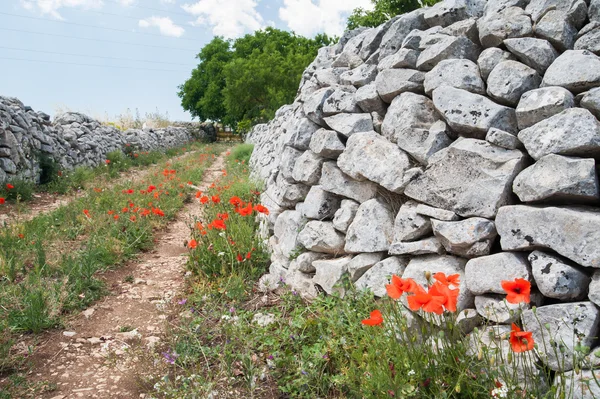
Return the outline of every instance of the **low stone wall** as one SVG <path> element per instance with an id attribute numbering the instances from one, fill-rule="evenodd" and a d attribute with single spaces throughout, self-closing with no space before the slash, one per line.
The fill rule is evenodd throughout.
<path id="1" fill-rule="evenodd" d="M 107 126 L 83 114 L 72 112 L 68 112 L 59 116 L 52 122 L 46 113 L 36 112 L 17 99 L 0 96 L 0 183 L 14 179 L 22 179 L 39 181 L 40 173 L 40 157 L 47 156 L 57 162 L 62 168 L 69 169 L 79 166 L 94 167 L 103 163 L 107 153 L 130 146 L 139 151 L 163 150 L 183 145 L 193 140 L 214 141 L 214 127 L 210 124 L 179 123 L 179 127 L 171 127 L 156 129 L 132 129 L 122 132 L 111 126 Z"/>
<path id="2" fill-rule="evenodd" d="M 265 222 L 272 254 L 270 272 L 261 281 L 265 290 L 282 280 L 307 296 L 340 291 L 338 284 L 346 272 L 357 287 L 371 289 L 376 296 L 383 296 L 391 273 L 423 283 L 425 272 L 459 273 L 461 282 L 458 311 L 475 326 L 486 320 L 507 327 L 520 316 L 506 309 L 501 281 L 524 277 L 532 283 L 532 301 L 523 314 L 522 323 L 534 335 L 540 360 L 550 369 L 563 371 L 572 378 L 572 364 L 559 365 L 548 340 L 564 338 L 559 352 L 572 357 L 576 342 L 594 348 L 600 324 L 600 199 L 596 164 L 600 151 L 600 0 L 447 0 L 434 6 L 398 16 L 378 27 L 347 32 L 337 45 L 324 48 L 305 72 L 295 103 L 281 108 L 272 123 L 256 126 L 246 140 L 256 145 L 251 161 L 254 175 L 267 183 L 261 200 L 272 211 Z M 535 304 L 539 322 L 528 309 Z M 586 377 L 574 376 L 579 384 Z"/>

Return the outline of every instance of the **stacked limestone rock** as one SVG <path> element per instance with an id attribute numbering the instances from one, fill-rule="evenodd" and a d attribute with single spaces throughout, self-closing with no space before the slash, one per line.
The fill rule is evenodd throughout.
<path id="1" fill-rule="evenodd" d="M 532 304 L 537 306 L 537 322 L 531 310 L 525 310 L 521 321 L 540 345 L 540 358 L 551 369 L 565 371 L 566 378 L 573 378 L 572 363 L 560 364 L 551 352 L 548 336 L 565 338 L 562 350 L 568 358 L 574 350 L 573 336 L 591 347 L 600 330 L 600 200 L 596 163 L 600 152 L 600 0 L 448 0 L 433 7 L 399 16 L 376 28 L 347 32 L 336 46 L 323 48 L 305 73 L 295 102 L 281 109 L 272 123 L 256 127 L 247 140 L 257 145 L 251 161 L 255 175 L 267 181 L 262 200 L 270 209 L 272 264 L 262 282 L 266 289 L 281 280 L 307 295 L 316 295 L 316 285 L 328 293 L 333 293 L 345 272 L 358 288 L 369 288 L 378 296 L 386 295 L 384 285 L 392 273 L 424 282 L 424 272 L 460 273 L 462 284 L 458 307 L 474 323 L 483 318 L 505 326 L 519 316 L 505 309 L 500 281 L 522 277 L 533 284 Z M 589 370 L 574 378 L 590 377 Z M 543 335 L 540 325 L 551 329 Z"/>
<path id="2" fill-rule="evenodd" d="M 195 139 L 209 138 L 207 134 L 201 134 L 208 130 L 203 127 L 192 129 L 187 127 L 169 127 L 161 129 L 132 129 L 122 132 L 113 127 L 104 125 L 88 116 L 79 113 L 69 112 L 58 116 L 52 124 L 48 115 L 41 112 L 35 112 L 17 99 L 0 96 L 0 183 L 14 179 L 22 179 L 39 181 L 40 171 L 40 156 L 45 155 L 56 161 L 62 168 L 69 169 L 79 166 L 93 167 L 103 163 L 108 153 L 117 150 L 122 150 L 128 145 L 138 151 L 163 150 L 183 145 Z"/>

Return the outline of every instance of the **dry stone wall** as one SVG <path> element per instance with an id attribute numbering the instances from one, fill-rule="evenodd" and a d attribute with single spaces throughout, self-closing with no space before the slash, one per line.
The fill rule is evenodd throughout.
<path id="1" fill-rule="evenodd" d="M 57 162 L 62 168 L 69 169 L 79 166 L 95 167 L 104 162 L 107 153 L 117 150 L 123 150 L 128 146 L 140 151 L 163 150 L 183 145 L 195 139 L 214 141 L 211 131 L 212 125 L 188 124 L 183 127 L 170 127 L 158 129 L 132 129 L 122 132 L 113 127 L 105 125 L 81 113 L 68 112 L 58 116 L 52 123 L 48 114 L 34 111 L 17 99 L 0 96 L 0 183 L 16 179 L 39 181 L 40 175 L 40 156 L 47 156 Z"/>
<path id="2" fill-rule="evenodd" d="M 267 183 L 262 199 L 271 211 L 264 225 L 272 255 L 270 272 L 261 279 L 262 289 L 274 288 L 281 281 L 308 296 L 342 290 L 338 284 L 346 272 L 357 287 L 383 297 L 390 274 L 422 280 L 425 272 L 459 273 L 462 284 L 458 307 L 473 327 L 485 319 L 505 326 L 519 316 L 505 308 L 500 281 L 526 277 L 533 285 L 532 304 L 538 306 L 536 315 L 526 309 L 522 321 L 539 343 L 551 337 L 569 337 L 559 350 L 568 357 L 575 352 L 573 340 L 594 347 L 600 324 L 600 201 L 596 161 L 600 155 L 600 0 L 447 0 L 439 4 L 396 17 L 379 27 L 346 32 L 337 45 L 322 48 L 303 76 L 296 102 L 281 108 L 272 122 L 255 127 L 246 140 L 256 145 L 251 161 L 255 176 Z M 552 354 L 539 350 L 540 360 L 553 369 L 567 372 L 566 378 L 582 382 L 585 376 L 573 374 L 571 364 L 559 364 Z"/>

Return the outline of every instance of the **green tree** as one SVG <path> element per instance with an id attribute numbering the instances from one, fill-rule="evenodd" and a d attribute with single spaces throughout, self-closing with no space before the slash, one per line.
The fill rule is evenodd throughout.
<path id="1" fill-rule="evenodd" d="M 397 15 L 409 12 L 424 6 L 435 4 L 442 0 L 371 0 L 374 6 L 374 10 L 368 11 L 359 7 L 354 9 L 348 20 L 347 29 L 350 30 L 360 27 L 375 27 L 382 24 Z"/>
<path id="2" fill-rule="evenodd" d="M 184 84 L 180 85 L 178 95 L 181 99 L 183 108 L 191 113 L 193 117 L 197 117 L 201 120 L 205 120 L 209 119 L 217 121 L 223 120 L 226 116 L 226 110 L 222 100 L 222 92 L 226 85 L 224 71 L 225 66 L 232 60 L 233 56 L 230 42 L 221 37 L 216 37 L 203 48 L 197 56 L 200 61 L 197 67 L 192 70 L 192 75 Z"/>
<path id="3" fill-rule="evenodd" d="M 332 42 L 327 35 L 319 35 L 313 39 L 303 38 L 292 33 L 272 28 L 267 28 L 229 42 L 217 37 L 202 49 L 199 55 L 200 63 L 192 72 L 192 76 L 180 88 L 179 95 L 182 99 L 182 106 L 191 112 L 193 116 L 202 119 L 208 118 L 221 121 L 233 127 L 246 127 L 272 118 L 279 107 L 294 100 L 303 71 L 315 57 L 319 48 Z"/>

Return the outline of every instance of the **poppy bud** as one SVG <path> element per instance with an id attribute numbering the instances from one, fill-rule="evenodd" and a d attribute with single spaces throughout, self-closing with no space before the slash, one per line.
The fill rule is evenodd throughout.
<path id="1" fill-rule="evenodd" d="M 429 281 L 431 278 L 431 271 L 426 271 L 425 274 L 425 278 Z"/>
<path id="2" fill-rule="evenodd" d="M 513 357 L 513 356 L 512 352 L 508 352 L 507 357 L 507 359 L 508 363 L 512 363 Z"/>

